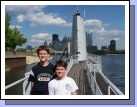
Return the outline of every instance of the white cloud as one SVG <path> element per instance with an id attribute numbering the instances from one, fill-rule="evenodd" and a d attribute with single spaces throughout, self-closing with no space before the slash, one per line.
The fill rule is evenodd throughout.
<path id="1" fill-rule="evenodd" d="M 95 19 L 90 19 L 92 20 L 86 20 L 84 21 L 85 29 L 88 31 L 92 29 L 99 28 L 101 28 L 102 24 L 103 23 L 99 20 Z"/>
<path id="2" fill-rule="evenodd" d="M 103 24 L 103 26 L 108 26 L 112 24 L 113 23 L 107 23 Z"/>
<path id="3" fill-rule="evenodd" d="M 34 42 L 37 43 L 35 42 L 40 43 L 44 43 L 44 40 L 43 40 L 31 39 L 31 42 Z"/>
<path id="4" fill-rule="evenodd" d="M 5 9 L 6 13 L 8 13 L 13 16 L 17 16 L 21 14 L 26 14 L 36 12 L 42 11 L 42 8 L 46 7 L 43 5 L 5 5 Z"/>
<path id="5" fill-rule="evenodd" d="M 30 41 L 36 44 L 40 44 L 38 45 L 43 44 L 44 44 L 45 40 L 48 44 L 51 43 L 52 39 L 52 35 L 47 33 L 38 33 L 40 34 L 36 34 L 31 36 L 31 40 Z"/>
<path id="6" fill-rule="evenodd" d="M 33 35 L 32 34 L 32 38 L 38 38 L 39 39 L 48 38 L 52 39 L 51 38 L 52 35 L 47 33 L 41 33 Z"/>
<path id="7" fill-rule="evenodd" d="M 125 35 L 125 31 L 113 30 L 104 30 L 104 28 L 99 29 L 101 30 L 92 31 L 95 33 L 100 34 L 98 35 L 111 36 L 124 36 Z"/>
<path id="8" fill-rule="evenodd" d="M 44 12 L 40 12 L 36 13 L 30 13 L 25 15 L 21 15 L 17 17 L 18 21 L 19 22 L 26 21 L 30 21 L 31 22 L 30 26 L 36 25 L 34 26 L 42 25 L 46 26 L 48 25 L 52 25 L 55 26 L 53 25 L 67 27 L 71 26 L 71 23 L 67 23 L 65 20 L 60 17 L 56 17 L 56 13 L 55 15 L 53 14 L 44 14 Z"/>
<path id="9" fill-rule="evenodd" d="M 114 38 L 114 40 L 118 40 L 117 41 L 121 39 L 119 38 Z"/>
<path id="10" fill-rule="evenodd" d="M 33 23 L 31 23 L 30 26 L 32 26 L 36 27 L 37 25 Z"/>
<path id="11" fill-rule="evenodd" d="M 23 26 L 17 26 L 19 25 L 15 26 L 12 25 L 8 26 L 12 29 L 14 29 L 14 27 L 17 27 L 19 29 L 23 28 L 21 27 Z"/>
<path id="12" fill-rule="evenodd" d="M 8 15 L 14 16 L 16 17 L 18 22 L 29 21 L 31 23 L 30 26 L 35 26 L 35 27 L 39 25 L 45 25 L 43 26 L 52 25 L 65 27 L 69 27 L 73 24 L 70 23 L 67 23 L 65 20 L 58 16 L 58 14 L 56 13 L 45 14 L 42 9 L 46 6 L 41 6 L 25 5 L 9 5 L 11 6 L 6 6 L 6 12 L 10 14 Z"/>

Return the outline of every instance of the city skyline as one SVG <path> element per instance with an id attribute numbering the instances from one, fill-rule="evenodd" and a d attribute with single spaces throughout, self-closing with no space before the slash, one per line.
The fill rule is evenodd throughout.
<path id="1" fill-rule="evenodd" d="M 11 17 L 11 24 L 10 28 L 17 26 L 20 32 L 24 34 L 24 37 L 28 39 L 28 41 L 25 45 L 30 45 L 33 47 L 38 47 L 39 45 L 43 45 L 43 44 L 46 40 L 48 44 L 53 42 L 52 41 L 52 35 L 54 34 L 58 34 L 59 36 L 59 40 L 62 40 L 64 36 L 68 36 L 67 37 L 71 36 L 72 30 L 72 16 L 77 10 L 77 6 L 75 5 L 35 5 L 5 5 L 5 13 L 8 13 Z M 117 44 L 116 50 L 117 49 L 125 49 L 125 5 L 78 5 L 78 10 L 81 15 L 85 20 L 84 19 L 85 30 L 87 33 L 91 33 L 92 31 L 92 35 L 93 45 L 97 45 L 99 50 L 100 48 L 101 50 L 101 46 L 108 46 L 110 40 L 116 40 Z M 85 12 L 85 19 L 84 16 L 84 10 Z M 111 2 L 114 4 L 116 3 Z"/>

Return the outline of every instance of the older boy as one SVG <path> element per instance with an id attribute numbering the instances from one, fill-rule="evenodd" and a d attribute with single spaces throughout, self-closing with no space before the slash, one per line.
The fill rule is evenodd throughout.
<path id="1" fill-rule="evenodd" d="M 65 73 L 67 69 L 67 62 L 65 61 L 59 60 L 61 61 L 57 61 L 55 65 L 55 69 L 57 76 L 57 77 L 49 82 L 48 87 L 49 91 L 49 95 L 76 95 L 76 91 L 78 88 L 78 87 L 73 79 L 69 77 L 65 76 Z"/>
<path id="2" fill-rule="evenodd" d="M 53 64 L 49 63 L 47 59 L 48 59 L 50 50 L 49 49 L 47 46 L 39 46 L 39 48 L 37 50 L 37 54 L 40 60 L 40 62 L 36 65 L 32 67 L 31 73 L 28 80 L 31 81 L 31 88 L 32 86 L 31 93 L 29 94 L 34 95 L 47 95 L 49 94 L 48 89 L 48 84 L 49 82 L 53 77 L 55 73 L 55 69 L 54 68 L 55 66 Z"/>

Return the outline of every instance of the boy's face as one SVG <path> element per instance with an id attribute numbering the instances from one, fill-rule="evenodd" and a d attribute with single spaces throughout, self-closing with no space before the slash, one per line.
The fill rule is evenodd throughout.
<path id="1" fill-rule="evenodd" d="M 59 78 L 61 78 L 65 75 L 66 69 L 63 67 L 56 67 L 56 73 Z"/>
<path id="2" fill-rule="evenodd" d="M 40 50 L 38 55 L 40 60 L 40 61 L 44 62 L 42 61 L 46 61 L 49 56 L 50 55 L 46 52 L 48 51 L 43 50 Z"/>

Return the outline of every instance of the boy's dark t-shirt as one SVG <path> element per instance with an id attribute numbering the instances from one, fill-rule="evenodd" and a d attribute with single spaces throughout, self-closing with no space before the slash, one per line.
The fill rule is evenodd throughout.
<path id="1" fill-rule="evenodd" d="M 43 67 L 39 62 L 38 64 L 33 67 L 32 66 L 32 70 L 30 75 L 28 81 L 30 81 L 34 82 L 34 86 L 32 87 L 31 92 L 30 94 L 33 95 L 49 95 L 48 88 L 48 82 L 54 78 L 56 77 L 55 72 L 55 67 L 54 65 L 50 63 L 46 66 Z"/>

